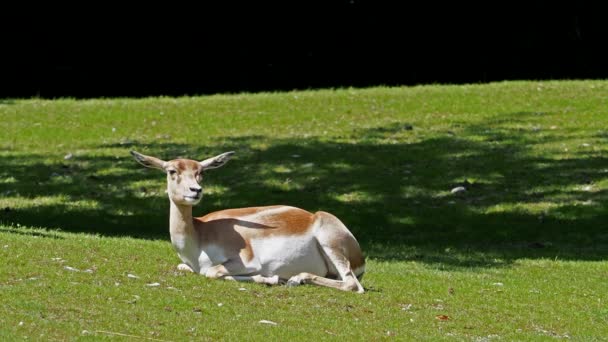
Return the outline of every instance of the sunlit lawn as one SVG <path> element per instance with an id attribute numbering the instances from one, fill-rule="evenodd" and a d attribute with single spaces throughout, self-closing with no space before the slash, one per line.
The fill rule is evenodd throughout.
<path id="1" fill-rule="evenodd" d="M 328 90 L 174 98 L 74 100 L 0 100 L 0 314 L 0 339 L 69 340 L 83 338 L 182 340 L 317 340 L 375 340 L 385 338 L 412 340 L 526 340 L 547 339 L 602 340 L 608 336 L 608 231 L 605 224 L 608 220 L 608 81 L 566 81 L 562 82 L 514 82 L 473 85 Z M 169 159 L 177 157 L 203 158 L 229 150 L 238 152 L 231 163 L 206 175 L 205 198 L 195 212 L 200 214 L 224 208 L 285 203 L 313 211 L 328 210 L 341 218 L 361 243 L 369 261 L 363 284 L 368 292 L 362 295 L 315 287 L 286 288 L 217 281 L 175 271 L 178 260 L 168 240 L 168 206 L 162 174 L 139 167 L 129 156 L 131 149 Z"/>

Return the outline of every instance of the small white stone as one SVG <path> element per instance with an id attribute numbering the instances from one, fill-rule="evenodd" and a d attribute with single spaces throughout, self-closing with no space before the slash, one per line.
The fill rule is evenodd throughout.
<path id="1" fill-rule="evenodd" d="M 69 266 L 64 266 L 64 269 L 69 270 L 67 271 L 79 272 L 81 271 L 77 269 Z"/>
<path id="2" fill-rule="evenodd" d="M 261 324 L 276 325 L 274 326 L 278 325 L 277 323 L 272 321 L 266 320 L 260 320 L 259 323 Z"/>
<path id="3" fill-rule="evenodd" d="M 127 273 L 127 277 L 133 279 L 139 279 L 139 277 L 135 275 L 129 273 L 128 275 Z"/>
<path id="4" fill-rule="evenodd" d="M 156 287 L 160 286 L 160 283 L 154 282 L 156 283 L 152 283 L 146 284 L 146 286 L 151 287 Z"/>
<path id="5" fill-rule="evenodd" d="M 465 190 L 467 189 L 463 186 L 460 186 L 453 188 L 451 191 L 452 194 L 456 194 L 459 193 L 467 191 Z"/>

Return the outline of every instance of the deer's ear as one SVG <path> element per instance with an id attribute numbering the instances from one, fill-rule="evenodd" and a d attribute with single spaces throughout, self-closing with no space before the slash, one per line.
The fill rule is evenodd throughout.
<path id="1" fill-rule="evenodd" d="M 157 158 L 141 154 L 135 151 L 130 151 L 131 154 L 137 162 L 147 167 L 154 168 L 162 170 L 165 170 L 166 162 Z"/>
<path id="2" fill-rule="evenodd" d="M 218 168 L 222 166 L 227 163 L 234 154 L 236 152 L 230 151 L 232 152 L 227 152 L 205 160 L 200 162 L 200 164 L 203 169 L 204 170 Z"/>

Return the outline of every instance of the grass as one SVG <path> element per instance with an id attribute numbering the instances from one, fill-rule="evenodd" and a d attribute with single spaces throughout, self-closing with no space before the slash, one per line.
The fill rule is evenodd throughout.
<path id="1" fill-rule="evenodd" d="M 555 81 L 547 82 L 511 82 L 474 85 L 329 90 L 171 98 L 72 100 L 0 100 L 0 302 L 0 339 L 71 339 L 244 340 L 278 339 L 371 340 L 394 338 L 402 340 L 527 340 L 569 338 L 576 340 L 601 340 L 608 336 L 608 234 L 606 230 L 608 189 L 608 81 Z M 233 162 L 206 175 L 205 197 L 195 214 L 224 208 L 281 203 L 336 213 L 347 225 L 364 247 L 368 262 L 364 296 L 316 287 L 285 288 L 207 280 L 203 277 L 175 272 L 178 260 L 168 241 L 168 207 L 162 174 L 139 167 L 128 155 L 130 149 L 168 159 L 180 156 L 202 159 L 231 149 L 237 152 Z M 468 190 L 454 194 L 450 190 L 461 185 Z"/>

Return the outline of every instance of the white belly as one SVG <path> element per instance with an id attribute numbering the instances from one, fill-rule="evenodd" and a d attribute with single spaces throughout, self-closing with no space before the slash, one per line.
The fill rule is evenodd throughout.
<path id="1" fill-rule="evenodd" d="M 260 270 L 259 274 L 269 277 L 277 274 L 280 278 L 287 279 L 302 272 L 306 272 L 321 276 L 326 276 L 328 271 L 324 258 L 321 254 L 316 240 L 309 235 L 305 234 L 300 236 L 283 236 L 267 237 L 263 239 L 252 239 L 251 244 L 255 261 L 259 263 Z"/>

